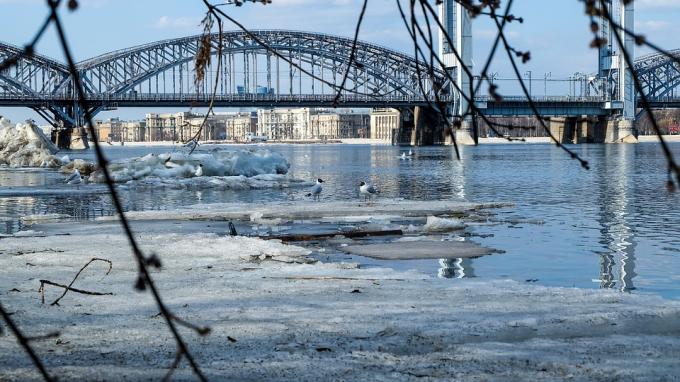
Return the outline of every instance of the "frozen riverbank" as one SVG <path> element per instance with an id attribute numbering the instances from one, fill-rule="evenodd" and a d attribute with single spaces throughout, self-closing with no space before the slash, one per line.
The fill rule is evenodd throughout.
<path id="1" fill-rule="evenodd" d="M 132 223 L 146 252 L 160 255 L 164 269 L 153 274 L 166 301 L 181 318 L 212 328 L 212 334 L 203 338 L 184 330 L 189 347 L 209 379 L 218 380 L 486 380 L 670 380 L 680 373 L 680 304 L 654 297 L 625 295 L 614 291 L 540 287 L 526 282 L 435 279 L 414 271 L 359 267 L 351 263 L 308 263 L 309 249 L 261 239 L 223 236 L 226 219 L 236 218 L 237 206 L 217 205 L 204 211 L 192 206 L 193 216 L 159 212 Z M 61 337 L 36 343 L 37 350 L 53 374 L 63 380 L 82 379 L 122 380 L 160 379 L 172 361 L 175 347 L 148 294 L 133 291 L 136 268 L 126 240 L 114 220 L 90 223 L 37 225 L 22 237 L 0 238 L 0 299 L 28 335 L 41 335 L 58 329 Z M 296 218 L 382 222 L 395 220 L 397 202 L 373 205 L 345 206 L 336 205 L 325 207 L 306 203 Z M 107 277 L 105 264 L 94 264 L 85 271 L 73 287 L 100 292 L 113 292 L 112 296 L 88 296 L 70 293 L 57 306 L 41 305 L 37 290 L 40 278 L 66 284 L 92 256 L 111 260 L 114 268 Z M 0 338 L 0 380 L 38 379 L 38 375 L 12 337 L 6 331 Z M 470 204 L 442 207 L 411 202 L 407 211 L 420 209 L 413 220 L 424 214 L 466 216 L 484 206 Z M 265 205 L 254 215 L 240 214 L 244 220 L 275 219 L 284 209 Z M 187 228 L 199 222 L 222 234 L 199 233 Z M 48 287 L 45 298 L 48 304 L 62 292 Z M 192 378 L 184 362 L 177 376 L 182 379 Z"/>

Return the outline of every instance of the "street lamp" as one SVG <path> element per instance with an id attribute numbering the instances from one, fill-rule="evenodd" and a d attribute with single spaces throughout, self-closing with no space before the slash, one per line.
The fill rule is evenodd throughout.
<path id="1" fill-rule="evenodd" d="M 494 72 L 491 74 L 490 81 L 492 85 L 494 82 L 498 77 L 499 73 L 497 72 Z"/>
<path id="2" fill-rule="evenodd" d="M 549 72 L 544 74 L 544 96 L 548 97 L 547 96 L 547 79 L 551 77 L 551 72 Z"/>
<path id="3" fill-rule="evenodd" d="M 532 93 L 532 84 L 531 86 L 532 78 L 532 71 L 528 71 L 524 74 L 527 75 L 529 80 L 529 96 L 531 99 Z"/>

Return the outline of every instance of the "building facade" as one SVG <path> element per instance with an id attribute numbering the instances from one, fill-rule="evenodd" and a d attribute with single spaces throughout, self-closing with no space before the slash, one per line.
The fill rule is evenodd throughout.
<path id="1" fill-rule="evenodd" d="M 245 130 L 252 130 L 254 125 L 253 119 L 250 113 L 217 113 L 207 116 L 200 114 L 183 112 L 171 114 L 155 114 L 151 113 L 146 115 L 146 141 L 179 141 L 184 142 L 196 137 L 202 141 L 215 140 L 237 139 L 242 140 L 245 135 Z"/>
<path id="2" fill-rule="evenodd" d="M 146 134 L 146 121 L 142 120 L 143 121 L 126 121 L 122 122 L 122 141 L 127 142 L 143 142 L 145 138 Z"/>
<path id="3" fill-rule="evenodd" d="M 258 118 L 256 113 L 246 112 L 240 112 L 232 115 L 226 121 L 226 125 L 225 138 L 221 138 L 239 142 L 244 141 L 247 134 L 257 134 L 257 124 Z"/>
<path id="4" fill-rule="evenodd" d="M 350 111 L 338 112 L 320 109 L 299 108 L 301 109 L 273 109 L 269 110 L 261 109 L 257 111 L 257 135 L 267 136 L 270 140 L 320 140 L 369 137 L 370 127 L 370 116 L 366 113 Z"/>
<path id="5" fill-rule="evenodd" d="M 402 121 L 401 114 L 398 110 L 389 108 L 390 109 L 372 109 L 370 116 L 370 138 L 372 139 L 381 140 L 386 142 L 395 143 L 402 125 Z"/>
<path id="6" fill-rule="evenodd" d="M 145 141 L 184 141 L 190 139 L 191 135 L 191 128 L 188 124 L 188 120 L 195 116 L 187 112 L 181 112 L 179 113 L 148 113 L 145 118 L 146 132 Z"/>
<path id="7" fill-rule="evenodd" d="M 111 118 L 105 121 L 99 120 L 95 121 L 95 129 L 96 139 L 100 142 L 118 142 L 122 141 L 123 137 L 123 122 L 118 118 Z"/>
<path id="8" fill-rule="evenodd" d="M 305 140 L 318 139 L 318 130 L 313 132 L 311 124 L 311 112 L 309 108 L 300 108 L 298 109 L 259 109 L 257 112 L 257 135 L 266 136 L 270 139 L 279 141 L 292 140 Z"/>
<path id="9" fill-rule="evenodd" d="M 323 140 L 334 139 L 359 138 L 365 138 L 369 136 L 370 124 L 370 115 L 363 113 L 332 113 L 323 112 L 311 116 L 312 131 L 317 131 L 319 139 Z"/>

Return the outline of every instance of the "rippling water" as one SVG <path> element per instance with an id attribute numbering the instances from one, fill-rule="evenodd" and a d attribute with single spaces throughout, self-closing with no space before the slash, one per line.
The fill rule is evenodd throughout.
<path id="1" fill-rule="evenodd" d="M 506 277 L 545 285 L 619 289 L 639 293 L 652 293 L 674 298 L 680 297 L 680 215 L 677 208 L 680 195 L 666 192 L 667 166 L 658 144 L 644 143 L 636 145 L 582 145 L 571 147 L 591 163 L 591 171 L 584 170 L 567 155 L 552 145 L 489 145 L 461 148 L 462 159 L 458 162 L 451 147 L 417 148 L 414 160 L 399 160 L 400 148 L 386 146 L 342 145 L 270 145 L 266 147 L 280 152 L 291 161 L 291 175 L 298 178 L 325 180 L 323 195 L 325 199 L 357 199 L 358 183 L 363 179 L 379 186 L 382 197 L 403 197 L 413 199 L 466 199 L 472 201 L 505 201 L 515 203 L 516 207 L 497 211 L 494 222 L 473 227 L 474 234 L 482 235 L 472 239 L 482 244 L 504 250 L 505 254 L 460 262 L 411 261 L 388 264 L 400 268 L 417 268 L 433 274 L 487 278 Z M 62 183 L 63 176 L 54 171 L 0 169 L 0 231 L 13 232 L 21 228 L 20 216 L 32 214 L 61 213 L 83 220 L 113 213 L 109 198 L 103 189 L 100 194 L 38 195 L 49 189 L 67 189 Z M 200 191 L 157 189 L 122 193 L 127 210 L 164 209 L 187 204 L 236 201 L 253 202 L 302 198 L 306 190 Z M 107 147 L 107 155 L 113 159 L 169 151 L 173 147 Z M 680 144 L 670 144 L 674 153 L 680 156 Z M 72 157 L 91 157 L 91 153 L 74 153 Z M 12 185 L 12 196 L 5 191 Z M 220 149 L 234 149 L 233 145 Z"/>

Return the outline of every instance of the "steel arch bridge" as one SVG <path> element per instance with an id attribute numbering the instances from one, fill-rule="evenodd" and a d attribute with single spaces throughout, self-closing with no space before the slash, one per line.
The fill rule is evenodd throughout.
<path id="1" fill-rule="evenodd" d="M 106 108 L 148 106 L 205 106 L 209 104 L 212 90 L 216 88 L 215 106 L 224 107 L 296 107 L 329 106 L 352 107 L 399 107 L 425 105 L 437 99 L 455 103 L 455 96 L 449 93 L 445 74 L 439 70 L 428 71 L 426 65 L 405 54 L 363 41 L 357 41 L 355 59 L 349 66 L 349 58 L 353 43 L 352 39 L 318 33 L 278 30 L 261 30 L 248 33 L 236 31 L 210 35 L 212 58 L 200 83 L 194 81 L 195 59 L 203 37 L 199 35 L 156 42 L 104 54 L 78 63 L 77 67 L 94 114 Z M 37 54 L 26 58 L 21 48 L 0 43 L 0 60 L 18 56 L 18 64 L 0 73 L 0 106 L 29 106 L 52 123 L 61 121 L 68 126 L 82 126 L 84 112 L 78 108 L 72 79 L 65 65 Z M 222 67 L 218 76 L 216 55 L 221 42 Z M 346 72 L 347 78 L 336 105 L 334 101 Z"/>
<path id="2" fill-rule="evenodd" d="M 669 51 L 672 58 L 660 53 L 648 54 L 637 59 L 634 66 L 635 70 L 643 85 L 644 92 L 652 102 L 662 102 L 665 100 L 677 99 L 675 92 L 679 90 L 680 80 L 680 49 Z"/>
<path id="3" fill-rule="evenodd" d="M 202 82 L 194 83 L 195 57 L 202 40 L 200 35 L 161 41 L 107 53 L 78 63 L 77 68 L 90 102 L 92 114 L 119 107 L 184 107 L 209 105 L 212 90 L 216 87 L 215 105 L 219 107 L 408 107 L 426 105 L 437 98 L 452 103 L 457 102 L 457 95 L 450 91 L 445 74 L 439 70 L 428 71 L 426 65 L 403 53 L 362 41 L 356 42 L 356 60 L 348 67 L 353 39 L 318 33 L 281 30 L 260 30 L 249 33 L 234 31 L 210 35 L 213 57 Z M 17 64 L 0 72 L 0 106 L 31 107 L 53 125 L 82 126 L 84 113 L 77 105 L 73 80 L 65 64 L 41 55 L 24 56 L 23 49 L 0 42 L 0 60 L 13 59 Z M 662 54 L 650 54 L 636 60 L 635 69 L 653 106 L 680 106 L 676 90 L 680 88 L 680 64 Z M 587 102 L 555 99 L 535 100 L 548 114 L 561 115 L 570 110 L 578 114 L 591 113 L 608 114 L 604 98 L 591 97 Z M 511 108 L 495 107 L 500 114 L 530 112 L 525 100 L 506 97 Z M 218 76 L 215 56 L 221 41 L 223 66 Z M 333 102 L 346 71 L 348 75 L 338 103 Z M 680 50 L 674 50 L 672 55 L 680 60 Z"/>

